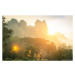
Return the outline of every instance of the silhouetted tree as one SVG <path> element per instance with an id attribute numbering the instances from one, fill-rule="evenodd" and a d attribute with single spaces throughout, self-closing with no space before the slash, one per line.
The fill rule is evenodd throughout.
<path id="1" fill-rule="evenodd" d="M 10 43 L 8 39 L 9 39 L 12 33 L 12 30 L 8 30 L 7 25 L 7 23 L 5 21 L 5 17 L 3 15 L 2 19 L 3 31 L 3 59 L 7 58 L 7 55 L 9 55 L 8 51 L 9 53 L 8 49 L 9 51 L 8 45 L 11 45 L 10 44 Z M 10 47 L 11 46 L 9 46 L 9 47 Z"/>

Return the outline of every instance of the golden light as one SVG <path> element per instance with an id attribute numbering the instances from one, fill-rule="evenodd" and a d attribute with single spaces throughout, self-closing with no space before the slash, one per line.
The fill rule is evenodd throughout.
<path id="1" fill-rule="evenodd" d="M 55 20 L 50 20 L 52 21 L 47 21 L 48 30 L 49 32 L 48 33 L 52 35 L 53 35 L 57 32 L 64 32 L 62 30 L 63 26 L 61 29 L 61 23 L 59 21 Z M 64 29 L 63 28 L 63 30 L 64 30 Z"/>
<path id="2" fill-rule="evenodd" d="M 54 35 L 54 33 L 56 32 L 52 31 L 47 32 L 52 35 Z"/>
<path id="3" fill-rule="evenodd" d="M 17 46 L 13 46 L 13 51 L 18 52 L 19 50 Z"/>
<path id="4" fill-rule="evenodd" d="M 48 34 L 54 35 L 57 31 L 56 27 L 55 27 L 48 25 Z"/>

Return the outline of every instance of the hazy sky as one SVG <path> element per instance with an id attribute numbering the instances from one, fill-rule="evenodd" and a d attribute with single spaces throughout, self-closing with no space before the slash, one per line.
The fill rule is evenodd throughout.
<path id="1" fill-rule="evenodd" d="M 50 34 L 54 34 L 55 32 L 59 32 L 64 33 L 67 37 L 69 34 L 67 36 L 67 33 L 72 33 L 73 31 L 73 24 L 72 20 L 73 22 L 73 17 L 71 16 L 60 16 L 62 15 L 58 16 L 54 16 L 44 15 L 40 16 L 42 15 L 36 15 L 38 16 L 34 15 L 30 16 L 32 15 L 27 16 L 23 16 L 23 15 L 20 16 L 16 15 L 18 16 L 13 15 L 12 17 L 12 15 L 8 16 L 9 15 L 5 16 L 7 21 L 11 20 L 11 18 L 14 18 L 18 20 L 19 21 L 23 19 L 24 20 L 27 22 L 27 25 L 31 25 L 34 26 L 35 25 L 35 21 L 38 19 L 42 21 L 45 20 L 47 24 L 48 28 Z"/>

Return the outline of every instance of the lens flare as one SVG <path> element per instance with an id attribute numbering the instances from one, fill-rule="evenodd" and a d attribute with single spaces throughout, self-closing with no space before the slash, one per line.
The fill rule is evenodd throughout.
<path id="1" fill-rule="evenodd" d="M 13 46 L 13 51 L 18 52 L 19 50 L 17 46 Z"/>

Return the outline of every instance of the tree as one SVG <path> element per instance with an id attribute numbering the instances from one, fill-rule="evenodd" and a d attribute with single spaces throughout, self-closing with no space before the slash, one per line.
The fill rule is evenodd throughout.
<path id="1" fill-rule="evenodd" d="M 56 46 L 54 42 L 51 42 L 48 46 L 47 54 L 48 56 L 47 55 L 48 60 L 53 60 L 55 56 L 56 50 Z"/>
<path id="2" fill-rule="evenodd" d="M 5 17 L 3 15 L 2 20 L 3 32 L 3 59 L 8 58 L 6 57 L 10 54 L 9 53 L 10 46 L 9 47 L 8 44 L 10 45 L 10 42 L 9 39 L 12 33 L 12 30 L 9 30 L 7 27 L 7 23 L 5 21 Z"/>
<path id="3" fill-rule="evenodd" d="M 25 53 L 25 57 L 27 57 L 31 59 L 34 59 L 34 54 L 38 54 L 38 48 L 34 46 L 28 46 L 26 49 Z"/>

